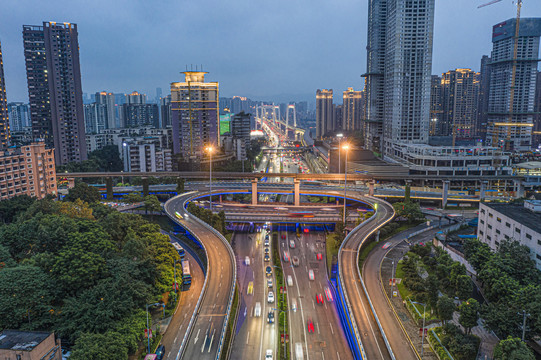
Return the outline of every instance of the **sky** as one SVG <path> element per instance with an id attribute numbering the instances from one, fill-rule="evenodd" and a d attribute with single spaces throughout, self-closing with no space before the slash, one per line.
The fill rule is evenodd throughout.
<path id="1" fill-rule="evenodd" d="M 136 90 L 154 99 L 158 86 L 168 95 L 170 83 L 183 80 L 182 70 L 198 65 L 208 72 L 207 80 L 220 82 L 220 96 L 245 96 L 258 100 L 270 100 L 278 102 L 307 100 L 314 103 L 317 88 L 333 88 L 336 100 L 349 86 L 360 90 L 363 81 L 360 75 L 366 72 L 367 0 L 97 0 L 2 0 L 0 15 L 0 34 L 8 101 L 28 101 L 22 37 L 22 25 L 41 25 L 43 21 L 69 22 L 78 24 L 83 92 L 92 94 L 103 90 L 124 94 Z M 517 7 L 509 0 L 478 9 L 477 6 L 490 0 L 436 0 L 432 74 L 440 74 L 454 68 L 471 68 L 478 71 L 482 54 L 490 54 L 492 25 L 515 16 Z M 524 0 L 522 17 L 541 17 L 541 0 Z"/>

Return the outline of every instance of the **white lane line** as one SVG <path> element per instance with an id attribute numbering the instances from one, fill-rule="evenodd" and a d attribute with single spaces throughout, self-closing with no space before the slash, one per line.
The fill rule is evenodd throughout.
<path id="1" fill-rule="evenodd" d="M 338 352 L 337 353 L 337 359 L 340 360 L 340 356 Z"/>
<path id="2" fill-rule="evenodd" d="M 329 323 L 332 335 L 333 334 L 334 336 L 333 326 L 332 328 L 332 323 Z"/>
<path id="3" fill-rule="evenodd" d="M 174 343 L 176 343 L 178 339 L 178 335 L 177 335 L 174 340 Z"/>
<path id="4" fill-rule="evenodd" d="M 210 353 L 211 347 L 212 347 L 212 343 L 215 335 L 216 329 L 214 329 L 209 345 L 208 353 Z"/>
<path id="5" fill-rule="evenodd" d="M 324 354 L 322 351 L 321 356 L 322 354 L 322 359 L 324 360 L 325 359 Z"/>
<path id="6" fill-rule="evenodd" d="M 250 332 L 248 331 L 247 335 L 246 344 L 247 346 L 249 342 L 249 340 Z"/>
<path id="7" fill-rule="evenodd" d="M 313 298 L 312 301 L 313 307 L 315 310 L 315 306 Z"/>
<path id="8" fill-rule="evenodd" d="M 318 334 L 320 334 L 320 332 L 319 323 L 316 323 L 316 327 L 317 327 Z"/>
<path id="9" fill-rule="evenodd" d="M 168 359 L 170 357 L 171 351 L 169 351 L 167 357 Z"/>
<path id="10" fill-rule="evenodd" d="M 194 345 L 196 344 L 199 338 L 198 337 L 201 329 L 198 329 L 198 331 L 194 340 Z"/>

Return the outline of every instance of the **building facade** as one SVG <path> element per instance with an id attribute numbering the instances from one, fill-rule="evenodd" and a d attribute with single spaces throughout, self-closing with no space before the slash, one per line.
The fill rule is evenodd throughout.
<path id="1" fill-rule="evenodd" d="M 205 72 L 199 71 L 185 71 L 185 82 L 171 82 L 171 115 L 173 134 L 173 154 L 180 154 L 185 162 L 196 162 L 204 157 L 204 148 L 208 146 L 219 147 L 219 82 L 205 82 Z"/>
<path id="2" fill-rule="evenodd" d="M 486 55 L 484 55 L 481 60 L 480 70 L 479 85 L 479 89 L 477 109 L 477 114 L 476 135 L 478 138 L 485 139 L 486 137 L 486 133 L 488 117 L 488 105 L 490 90 L 490 80 L 491 76 L 490 57 Z"/>
<path id="3" fill-rule="evenodd" d="M 116 118 L 115 97 L 113 93 L 109 93 L 105 91 L 95 92 L 95 104 L 105 105 L 106 115 L 106 128 L 110 129 L 118 127 L 117 125 Z"/>
<path id="4" fill-rule="evenodd" d="M 516 19 L 510 19 L 493 26 L 492 40 L 493 46 L 491 57 L 491 69 L 486 142 L 492 146 L 502 146 L 509 150 L 526 151 L 531 149 L 534 108 L 535 87 L 539 57 L 539 45 L 541 33 L 541 18 L 521 18 L 520 23 L 520 30 L 518 35 L 516 60 L 514 56 Z"/>
<path id="5" fill-rule="evenodd" d="M 31 127 L 29 112 L 29 105 L 21 102 L 12 102 L 7 104 L 9 120 L 10 122 L 10 131 L 23 131 L 23 129 Z"/>
<path id="6" fill-rule="evenodd" d="M 5 330 L 0 333 L 0 358 L 8 360 L 39 360 L 43 359 L 54 360 L 62 360 L 61 344 L 60 339 L 56 339 L 54 333 L 27 331 Z"/>
<path id="7" fill-rule="evenodd" d="M 137 92 L 138 91 L 134 91 L 130 94 L 126 94 L 125 97 L 125 104 L 146 104 L 146 94 L 142 94 Z"/>
<path id="8" fill-rule="evenodd" d="M 33 135 L 34 139 L 44 139 L 46 146 L 55 149 L 55 158 L 56 164 L 61 165 L 74 161 L 79 162 L 87 158 L 85 142 L 85 131 L 80 69 L 77 25 L 69 23 L 44 22 L 42 26 L 24 25 L 23 30 L 24 49 L 30 105 Z"/>
<path id="9" fill-rule="evenodd" d="M 316 93 L 316 137 L 319 141 L 326 133 L 335 129 L 334 118 L 333 114 L 334 110 L 333 105 L 333 89 L 318 89 Z"/>
<path id="10" fill-rule="evenodd" d="M 533 148 L 540 148 L 541 144 L 541 71 L 538 71 L 536 81 L 536 91 L 534 103 L 534 113 L 535 111 L 534 120 L 534 124 L 532 142 Z"/>
<path id="11" fill-rule="evenodd" d="M 429 136 L 437 136 L 441 135 L 440 127 L 442 115 L 442 78 L 437 75 L 432 75 L 431 80 L 431 90 L 430 111 L 430 115 Z"/>
<path id="12" fill-rule="evenodd" d="M 10 125 L 8 109 L 5 83 L 3 67 L 2 50 L 0 41 L 0 150 L 4 150 L 9 146 L 10 134 Z"/>
<path id="13" fill-rule="evenodd" d="M 93 134 L 102 133 L 107 127 L 108 114 L 107 111 L 107 105 L 94 102 L 96 103 L 84 104 L 83 106 L 84 110 L 85 128 L 85 134 Z"/>
<path id="14" fill-rule="evenodd" d="M 235 143 L 234 144 L 236 151 L 235 150 L 237 160 L 246 160 L 247 158 L 246 154 L 250 146 L 251 120 L 252 115 L 241 111 L 241 113 L 235 114 L 231 117 L 230 129 Z"/>
<path id="15" fill-rule="evenodd" d="M 541 271 L 541 201 L 537 200 L 525 201 L 524 205 L 493 203 L 480 203 L 478 220 L 479 219 L 477 234 L 479 240 L 489 245 L 492 250 L 496 251 L 503 240 L 515 241 L 529 248 L 532 259 L 536 263 L 536 267 Z"/>
<path id="16" fill-rule="evenodd" d="M 160 113 L 160 127 L 164 128 L 168 126 L 171 126 L 171 95 L 166 96 L 159 99 Z"/>
<path id="17" fill-rule="evenodd" d="M 46 149 L 44 142 L 36 142 L 31 144 L 16 148 L 11 148 L 5 151 L 0 151 L 0 200 L 4 200 L 15 196 L 26 195 L 36 197 L 39 199 L 44 198 L 47 194 L 56 194 L 56 171 L 54 153 L 54 149 Z"/>
<path id="18" fill-rule="evenodd" d="M 351 87 L 343 93 L 343 103 L 342 126 L 341 128 L 346 131 L 352 131 L 360 129 L 361 120 L 363 108 L 363 91 L 356 91 Z"/>
<path id="19" fill-rule="evenodd" d="M 138 127 L 149 126 L 159 127 L 159 110 L 157 104 L 123 104 L 124 127 Z"/>

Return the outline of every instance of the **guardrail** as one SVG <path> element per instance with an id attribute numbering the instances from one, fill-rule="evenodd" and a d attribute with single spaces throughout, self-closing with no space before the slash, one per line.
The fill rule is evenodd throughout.
<path id="1" fill-rule="evenodd" d="M 187 339 L 191 333 L 193 329 L 193 325 L 195 321 L 196 316 L 200 310 L 200 305 L 204 296 L 206 293 L 208 280 L 208 276 L 205 276 L 205 278 L 201 293 L 196 304 L 194 311 L 191 317 L 185 334 L 181 342 L 180 348 L 176 358 L 176 360 L 179 360 L 182 356 L 184 352 Z M 209 271 L 210 265 L 208 259 L 208 254 L 205 245 L 197 235 L 196 233 L 190 230 L 189 226 L 185 224 L 181 224 L 175 216 L 170 214 L 167 210 L 168 204 L 176 198 L 184 195 L 179 195 L 179 196 L 169 199 L 164 205 L 165 212 L 170 219 L 181 226 L 185 228 L 200 242 L 203 247 L 205 254 L 207 265 L 207 271 Z M 195 216 L 192 217 L 196 218 Z"/>
<path id="2" fill-rule="evenodd" d="M 227 328 L 227 325 L 229 318 L 237 280 L 237 274 L 236 259 L 233 250 L 228 242 L 223 235 L 211 226 L 205 222 L 198 218 L 190 214 L 199 223 L 207 228 L 216 236 L 223 242 L 228 251 L 233 263 L 233 278 L 232 280 L 233 286 L 230 293 L 228 304 L 226 310 L 226 314 L 223 325 L 219 343 L 218 344 L 218 350 L 216 360 L 219 360 L 223 346 L 223 342 Z M 199 197 L 194 195 L 195 196 L 186 199 L 183 204 L 183 208 L 190 201 L 194 198 Z"/>

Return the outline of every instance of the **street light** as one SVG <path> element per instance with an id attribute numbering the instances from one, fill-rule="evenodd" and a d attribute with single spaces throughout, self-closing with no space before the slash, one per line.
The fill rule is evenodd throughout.
<path id="1" fill-rule="evenodd" d="M 340 173 L 341 165 L 341 150 L 340 148 L 341 144 L 341 140 L 344 134 L 340 133 L 336 135 L 338 138 L 339 143 L 338 150 L 339 160 L 338 169 L 338 173 Z"/>
<path id="2" fill-rule="evenodd" d="M 204 150 L 208 151 L 210 160 L 209 163 L 209 186 L 210 190 L 209 197 L 209 206 L 211 213 L 212 211 L 212 154 L 214 150 L 215 149 L 211 146 L 209 146 Z"/>
<path id="3" fill-rule="evenodd" d="M 164 316 L 165 318 L 165 304 L 163 303 L 154 303 L 152 304 L 146 304 L 147 330 L 147 354 L 150 354 L 150 336 L 149 317 L 149 312 L 148 310 L 149 306 L 163 306 Z"/>
<path id="4" fill-rule="evenodd" d="M 343 213 L 343 217 L 344 229 L 346 226 L 346 198 L 347 192 L 346 194 L 347 188 L 347 158 L 348 154 L 349 146 L 350 145 L 346 144 L 341 148 L 346 151 L 345 152 L 346 156 L 345 161 L 345 174 L 344 193 L 344 202 Z"/>
<path id="5" fill-rule="evenodd" d="M 424 350 L 424 337 L 425 327 L 426 309 L 426 303 L 422 303 L 416 302 L 410 300 L 411 302 L 415 304 L 422 305 L 423 307 L 423 318 L 422 337 L 422 342 L 421 353 L 421 357 L 423 356 Z"/>

